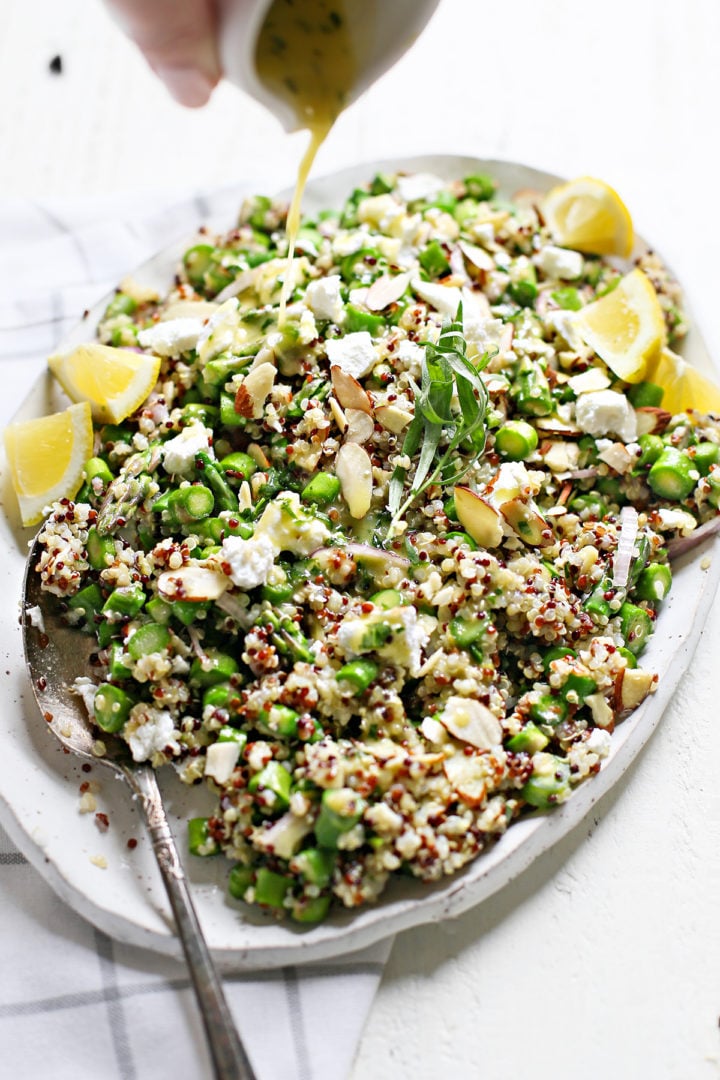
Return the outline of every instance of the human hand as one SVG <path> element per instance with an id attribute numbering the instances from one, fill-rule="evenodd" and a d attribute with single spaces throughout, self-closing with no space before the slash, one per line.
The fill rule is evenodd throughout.
<path id="1" fill-rule="evenodd" d="M 174 98 L 183 105 L 197 107 L 205 105 L 221 75 L 216 42 L 217 9 L 215 0 L 105 0 L 116 21 L 141 50 L 152 69 L 164 83 Z"/>

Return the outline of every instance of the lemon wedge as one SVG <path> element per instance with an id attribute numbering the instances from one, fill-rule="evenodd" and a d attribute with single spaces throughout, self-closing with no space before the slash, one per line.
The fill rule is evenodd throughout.
<path id="1" fill-rule="evenodd" d="M 71 400 L 76 402 L 89 401 L 95 421 L 99 423 L 119 423 L 137 409 L 146 399 L 157 381 L 161 362 L 159 358 L 125 349 L 92 343 L 79 346 L 68 354 L 51 356 L 48 361 L 49 367 Z"/>
<path id="2" fill-rule="evenodd" d="M 664 392 L 661 407 L 674 415 L 689 409 L 720 414 L 720 387 L 669 349 L 664 349 L 658 359 L 647 367 L 646 380 L 662 387 Z"/>
<path id="3" fill-rule="evenodd" d="M 542 204 L 542 212 L 554 239 L 558 244 L 591 254 L 629 256 L 632 250 L 634 234 L 632 220 L 626 207 L 615 190 L 599 179 L 588 177 L 581 177 L 553 188 L 545 197 Z"/>
<path id="4" fill-rule="evenodd" d="M 10 424 L 4 430 L 4 443 L 14 489 L 19 501 L 22 523 L 26 526 L 37 524 L 42 518 L 44 507 L 60 498 L 73 498 L 82 483 L 85 463 L 93 451 L 93 429 L 90 403 L 83 402 L 70 406 L 67 410 L 44 417 Z"/>
<path id="5" fill-rule="evenodd" d="M 652 283 L 641 270 L 635 269 L 621 279 L 613 291 L 583 308 L 573 318 L 573 325 L 583 340 L 611 369 L 620 378 L 631 383 L 641 381 L 645 376 L 648 363 L 657 357 L 664 342 L 665 324 L 662 308 Z"/>

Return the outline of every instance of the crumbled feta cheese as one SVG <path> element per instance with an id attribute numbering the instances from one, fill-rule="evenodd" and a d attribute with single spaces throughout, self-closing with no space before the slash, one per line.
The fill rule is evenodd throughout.
<path id="1" fill-rule="evenodd" d="M 318 336 L 318 331 L 313 312 L 307 308 L 302 310 L 298 328 L 298 343 L 301 345 L 307 345 L 314 341 Z"/>
<path id="2" fill-rule="evenodd" d="M 601 728 L 594 728 L 585 743 L 585 747 L 589 750 L 595 753 L 601 758 L 607 757 L 611 746 L 611 735 L 606 731 Z"/>
<path id="3" fill-rule="evenodd" d="M 381 231 L 387 232 L 390 224 L 398 217 L 405 214 L 404 207 L 391 195 L 386 193 L 381 195 L 368 197 L 361 200 L 357 208 L 358 221 L 379 227 Z"/>
<path id="4" fill-rule="evenodd" d="M 485 245 L 493 243 L 495 238 L 495 228 L 493 222 L 487 221 L 470 224 L 470 232 L 472 237 L 480 243 Z"/>
<path id="5" fill-rule="evenodd" d="M 275 561 L 278 551 L 269 536 L 257 533 L 248 539 L 232 536 L 227 537 L 223 540 L 218 557 L 225 571 L 235 585 L 242 589 L 251 589 L 266 583 Z"/>
<path id="6" fill-rule="evenodd" d="M 204 772 L 205 776 L 209 776 L 219 784 L 225 784 L 231 777 L 240 756 L 241 747 L 238 742 L 229 741 L 215 743 L 209 746 L 206 753 L 206 759 Z"/>
<path id="7" fill-rule="evenodd" d="M 172 475 L 183 475 L 193 467 L 196 453 L 200 451 L 209 452 L 213 435 L 212 430 L 204 426 L 199 420 L 186 427 L 176 436 L 165 443 L 162 449 L 162 458 L 165 471 Z"/>
<path id="8" fill-rule="evenodd" d="M 635 412 L 627 398 L 623 394 L 610 390 L 581 394 L 576 403 L 575 414 L 578 427 L 586 433 L 594 436 L 612 434 L 619 436 L 625 443 L 632 442 L 637 436 L 637 422 Z"/>
<path id="9" fill-rule="evenodd" d="M 252 772 L 260 772 L 264 767 L 272 758 L 272 750 L 269 744 L 263 740 L 257 740 L 256 742 L 249 744 L 247 751 L 247 758 L 248 764 Z"/>
<path id="10" fill-rule="evenodd" d="M 141 346 L 149 349 L 158 356 L 166 358 L 178 358 L 196 348 L 200 336 L 204 329 L 203 320 L 195 317 L 183 317 L 160 322 L 138 333 L 138 341 Z"/>
<path id="11" fill-rule="evenodd" d="M 438 176 L 428 173 L 417 173 L 398 177 L 396 187 L 399 196 L 404 202 L 409 203 L 419 200 L 427 200 L 432 199 L 445 188 L 446 182 Z"/>
<path id="12" fill-rule="evenodd" d="M 367 331 L 358 331 L 347 335 L 339 339 L 331 339 L 326 342 L 326 351 L 331 366 L 339 366 L 342 371 L 356 379 L 360 379 L 369 374 L 379 360 L 372 342 L 371 334 Z"/>
<path id="13" fill-rule="evenodd" d="M 140 762 L 151 759 L 154 753 L 159 753 L 169 746 L 176 750 L 178 745 L 175 739 L 173 719 L 170 712 L 158 710 L 143 704 L 132 709 L 126 731 L 126 735 L 134 761 Z"/>
<path id="14" fill-rule="evenodd" d="M 89 677 L 82 676 L 75 679 L 72 687 L 74 692 L 81 697 L 90 718 L 94 718 L 94 700 L 97 689 L 97 687 Z"/>
<path id="15" fill-rule="evenodd" d="M 576 313 L 570 310 L 558 309 L 547 312 L 545 316 L 545 322 L 568 343 L 569 348 L 579 353 L 585 353 L 586 347 L 576 327 Z"/>
<path id="16" fill-rule="evenodd" d="M 406 363 L 414 363 L 420 365 L 425 352 L 424 347 L 410 340 L 406 339 L 401 341 L 396 351 L 396 357 Z"/>
<path id="17" fill-rule="evenodd" d="M 493 478 L 491 489 L 483 493 L 483 498 L 493 506 L 498 507 L 507 502 L 514 499 L 526 499 L 538 490 L 523 462 L 509 462 L 502 463 Z"/>
<path id="18" fill-rule="evenodd" d="M 341 275 L 330 275 L 308 283 L 304 301 L 316 317 L 337 323 L 341 321 L 344 315 L 344 307 L 341 295 Z"/>
<path id="19" fill-rule="evenodd" d="M 482 355 L 491 348 L 495 347 L 499 348 L 506 332 L 506 328 L 502 320 L 489 317 L 483 319 L 468 317 L 464 317 L 464 334 L 468 347 L 474 346 L 478 354 Z"/>
<path id="20" fill-rule="evenodd" d="M 329 536 L 328 528 L 320 519 L 307 514 L 296 493 L 286 491 L 278 494 L 275 500 L 266 507 L 256 527 L 255 537 L 262 536 L 268 539 L 277 551 L 289 551 L 302 556 L 307 556 L 323 544 Z"/>
<path id="21" fill-rule="evenodd" d="M 332 244 L 333 255 L 337 258 L 343 258 L 356 252 L 362 248 L 366 238 L 360 230 L 341 233 L 334 238 Z"/>
<path id="22" fill-rule="evenodd" d="M 345 618 L 339 627 L 337 634 L 337 644 L 347 655 L 356 655 L 372 651 L 389 660 L 397 666 L 406 667 L 412 676 L 416 676 L 421 666 L 421 652 L 429 638 L 428 631 L 418 621 L 416 609 L 411 606 L 400 606 L 388 610 L 384 610 L 363 618 Z M 390 628 L 389 639 L 381 644 L 372 644 L 376 639 L 372 633 L 372 627 L 383 624 Z"/>
<path id="23" fill-rule="evenodd" d="M 42 611 L 40 607 L 35 605 L 26 608 L 25 613 L 30 624 L 33 628 L 38 629 L 41 633 L 45 631 L 44 621 Z"/>
<path id="24" fill-rule="evenodd" d="M 582 275 L 584 267 L 584 260 L 582 255 L 578 252 L 551 245 L 547 245 L 540 250 L 536 258 L 537 266 L 549 277 L 565 280 L 574 280 Z"/>
<path id="25" fill-rule="evenodd" d="M 475 699 L 454 695 L 447 700 L 443 710 L 438 719 L 455 738 L 483 750 L 488 750 L 502 743 L 502 727 L 498 719 L 485 705 Z"/>

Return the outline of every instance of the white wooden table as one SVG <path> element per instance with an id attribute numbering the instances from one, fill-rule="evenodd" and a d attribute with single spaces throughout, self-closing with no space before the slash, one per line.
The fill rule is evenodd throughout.
<path id="1" fill-rule="evenodd" d="M 700 1080 L 720 1075 L 720 819 L 718 677 L 720 614 L 716 606 L 685 683 L 640 761 L 586 823 L 501 894 L 454 922 L 405 933 L 397 940 L 356 1061 L 352 1080 L 398 1077 L 560 1080 L 636 1080 Z M 521 160 L 564 175 L 598 174 L 622 192 L 640 231 L 653 238 L 683 281 L 712 352 L 720 357 L 720 294 L 717 109 L 720 104 L 720 6 L 716 0 L 604 0 L 516 0 L 512 5 L 474 0 L 445 0 L 431 27 L 409 55 L 341 119 L 319 158 L 318 173 L 360 160 L 425 151 L 450 151 Z M 192 113 L 175 106 L 111 23 L 97 0 L 3 0 L 0 42 L 0 196 L 78 195 L 192 185 L 201 188 L 255 175 L 280 188 L 291 181 L 301 148 L 301 136 L 287 137 L 262 109 L 225 85 L 205 110 Z M 52 75 L 47 66 L 56 53 L 63 57 L 63 74 Z"/>

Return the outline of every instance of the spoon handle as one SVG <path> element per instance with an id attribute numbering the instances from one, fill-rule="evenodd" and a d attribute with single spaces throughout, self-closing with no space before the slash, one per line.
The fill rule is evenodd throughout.
<path id="1" fill-rule="evenodd" d="M 193 904 L 185 875 L 168 822 L 154 771 L 146 765 L 128 769 L 128 779 L 139 797 L 154 850 L 171 906 L 201 1014 L 217 1080 L 256 1080 L 255 1074 L 240 1040 Z"/>

